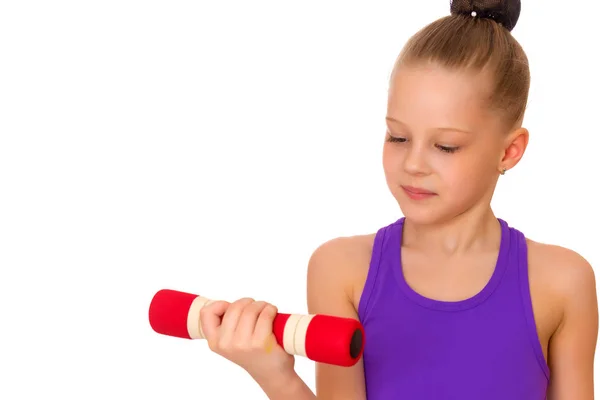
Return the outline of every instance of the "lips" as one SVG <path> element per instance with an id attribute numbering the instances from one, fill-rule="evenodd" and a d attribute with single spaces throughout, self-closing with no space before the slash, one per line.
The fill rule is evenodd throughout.
<path id="1" fill-rule="evenodd" d="M 416 195 L 433 195 L 436 193 L 427 190 L 425 189 L 408 186 L 402 186 L 402 188 L 406 191 Z"/>
<path id="2" fill-rule="evenodd" d="M 407 186 L 402 186 L 402 188 L 406 194 L 408 198 L 414 201 L 420 201 L 428 199 L 436 196 L 436 193 L 430 191 L 425 189 Z"/>

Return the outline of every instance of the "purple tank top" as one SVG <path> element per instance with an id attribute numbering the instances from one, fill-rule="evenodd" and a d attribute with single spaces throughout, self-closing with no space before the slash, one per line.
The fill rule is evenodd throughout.
<path id="1" fill-rule="evenodd" d="M 412 289 L 404 279 L 400 255 L 404 217 L 378 231 L 375 238 L 370 267 L 358 309 L 359 318 L 365 329 L 364 365 L 368 400 L 408 399 L 413 400 L 544 400 L 550 373 L 537 335 L 529 290 L 526 241 L 523 234 L 499 218 L 502 231 L 501 242 L 496 267 L 490 280 L 478 294 L 465 300 L 453 302 L 439 301 L 424 297 Z"/>

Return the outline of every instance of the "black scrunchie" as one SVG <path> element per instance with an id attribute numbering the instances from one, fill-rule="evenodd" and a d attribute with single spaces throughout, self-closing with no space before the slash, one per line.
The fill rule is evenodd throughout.
<path id="1" fill-rule="evenodd" d="M 520 15 L 521 8 L 521 4 L 520 0 L 450 0 L 450 10 L 452 15 L 466 15 L 478 18 L 488 18 L 494 20 L 510 31 L 515 27 Z"/>

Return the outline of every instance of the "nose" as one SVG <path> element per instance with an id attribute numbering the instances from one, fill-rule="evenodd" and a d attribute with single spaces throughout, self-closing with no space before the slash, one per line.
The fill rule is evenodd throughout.
<path id="1" fill-rule="evenodd" d="M 425 150 L 424 148 L 413 144 L 411 146 L 407 146 L 408 148 L 405 154 L 404 162 L 403 167 L 406 173 L 413 175 L 426 175 L 430 172 L 426 157 Z"/>

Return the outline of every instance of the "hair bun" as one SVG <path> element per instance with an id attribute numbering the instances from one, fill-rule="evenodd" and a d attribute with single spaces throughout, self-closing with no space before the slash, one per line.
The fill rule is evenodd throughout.
<path id="1" fill-rule="evenodd" d="M 515 26 L 520 15 L 521 7 L 521 0 L 450 0 L 450 10 L 452 15 L 466 15 L 474 17 L 491 19 L 499 23 L 511 32 Z"/>

